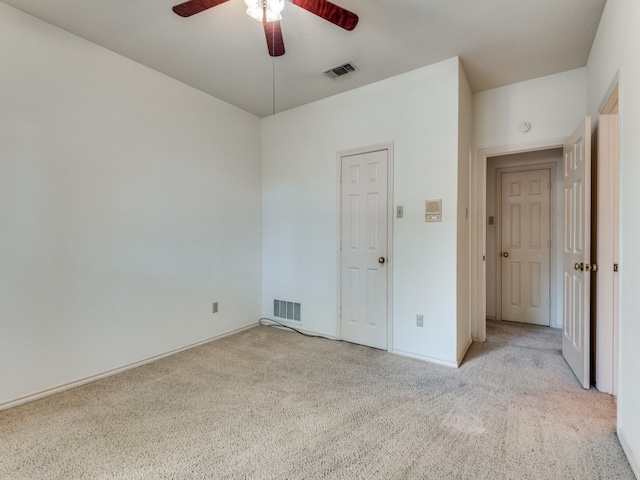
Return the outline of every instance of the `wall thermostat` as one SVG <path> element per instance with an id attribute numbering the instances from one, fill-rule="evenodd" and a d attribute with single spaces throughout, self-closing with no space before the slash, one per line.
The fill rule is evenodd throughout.
<path id="1" fill-rule="evenodd" d="M 531 128 L 531 123 L 527 121 L 524 121 L 520 123 L 519 128 L 520 132 L 525 133 L 527 133 Z"/>
<path id="2" fill-rule="evenodd" d="M 442 199 L 436 199 L 434 200 L 425 200 L 425 222 L 442 222 Z"/>

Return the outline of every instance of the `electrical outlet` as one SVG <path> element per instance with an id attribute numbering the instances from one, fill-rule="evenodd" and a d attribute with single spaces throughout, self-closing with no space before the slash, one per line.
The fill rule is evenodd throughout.
<path id="1" fill-rule="evenodd" d="M 423 327 L 423 316 L 422 314 L 418 314 L 417 316 L 416 314 L 416 326 L 419 327 Z"/>
<path id="2" fill-rule="evenodd" d="M 213 302 L 212 311 L 212 313 L 217 313 L 218 311 L 218 306 L 219 308 L 218 302 Z"/>

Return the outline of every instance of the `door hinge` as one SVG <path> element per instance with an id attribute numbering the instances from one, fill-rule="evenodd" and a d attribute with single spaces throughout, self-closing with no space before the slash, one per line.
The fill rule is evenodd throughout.
<path id="1" fill-rule="evenodd" d="M 617 263 L 616 262 L 613 266 L 613 270 L 614 272 L 618 272 L 618 269 L 619 267 Z"/>

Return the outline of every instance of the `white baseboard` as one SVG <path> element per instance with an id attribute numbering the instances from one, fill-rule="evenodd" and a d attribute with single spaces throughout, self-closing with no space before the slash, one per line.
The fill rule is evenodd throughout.
<path id="1" fill-rule="evenodd" d="M 640 479 L 640 464 L 636 458 L 623 432 L 622 428 L 618 427 L 617 432 L 618 437 L 621 445 L 636 478 Z"/>
<path id="2" fill-rule="evenodd" d="M 293 331 L 297 331 L 305 335 L 324 338 L 331 340 L 337 340 L 336 336 L 325 334 L 319 333 L 315 331 L 311 331 L 306 329 L 298 322 L 294 322 L 281 319 L 275 320 L 271 318 L 267 317 L 263 317 L 259 320 L 264 320 L 272 323 L 263 325 L 275 328 L 291 332 Z"/>
<path id="3" fill-rule="evenodd" d="M 396 354 L 402 356 L 416 359 L 431 363 L 455 368 L 459 367 L 460 362 L 456 363 L 432 357 L 425 356 L 395 349 L 388 349 L 388 353 Z M 337 338 L 332 336 L 320 334 L 316 332 L 305 330 L 296 325 L 296 330 L 309 335 L 319 336 L 331 340 L 340 340 Z M 289 323 L 286 323 L 282 321 L 282 325 L 270 325 L 270 326 L 284 330 L 288 330 Z M 464 355 L 472 343 L 472 340 L 470 340 L 462 357 L 464 357 Z M 268 321 L 272 319 L 265 317 L 263 317 Z M 279 318 L 277 322 L 281 322 Z"/>
<path id="4" fill-rule="evenodd" d="M 458 363 L 433 357 L 430 357 L 417 354 L 400 350 L 394 349 L 391 353 L 397 354 L 403 356 L 420 360 L 427 362 L 454 368 L 458 368 Z"/>
<path id="5" fill-rule="evenodd" d="M 158 360 L 192 348 L 209 343 L 216 340 L 256 327 L 258 324 L 253 324 L 222 334 L 185 346 L 132 363 L 94 375 L 86 377 L 64 384 L 1 403 L 0 404 L 0 410 L 4 410 L 68 390 L 108 377 L 133 369 Z"/>

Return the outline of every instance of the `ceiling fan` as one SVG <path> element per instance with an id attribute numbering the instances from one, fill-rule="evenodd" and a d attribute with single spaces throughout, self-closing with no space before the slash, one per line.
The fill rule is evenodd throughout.
<path id="1" fill-rule="evenodd" d="M 280 22 L 281 17 L 280 13 L 284 6 L 285 0 L 244 0 L 248 7 L 247 14 L 263 23 L 269 55 L 273 57 L 284 55 L 285 51 Z M 347 10 L 326 0 L 288 0 L 292 3 L 346 30 L 350 31 L 354 29 L 358 22 L 358 16 L 354 13 Z M 230 0 L 190 0 L 172 7 L 175 13 L 183 17 L 188 17 L 223 3 Z"/>

